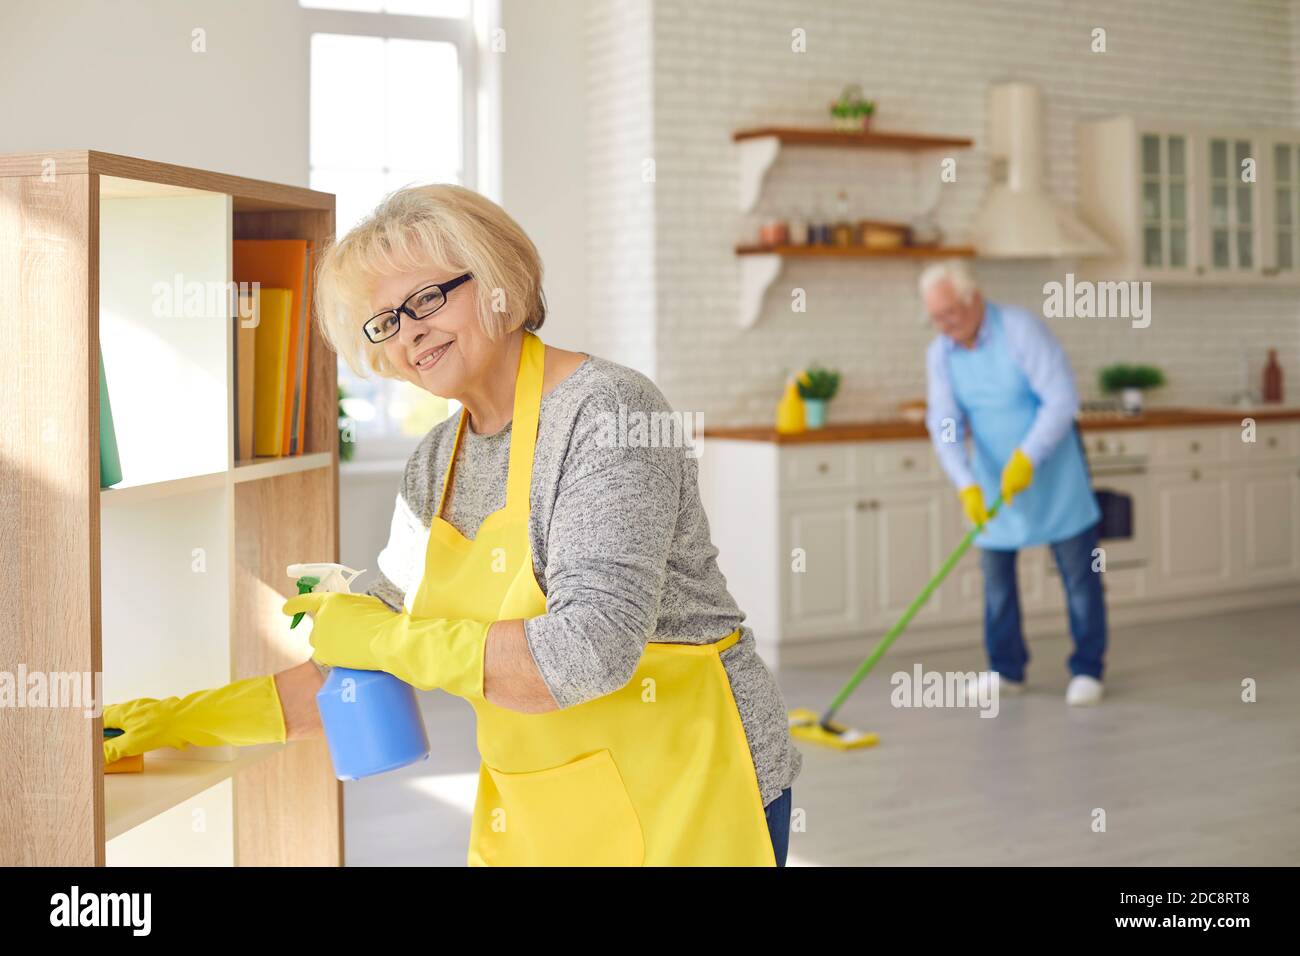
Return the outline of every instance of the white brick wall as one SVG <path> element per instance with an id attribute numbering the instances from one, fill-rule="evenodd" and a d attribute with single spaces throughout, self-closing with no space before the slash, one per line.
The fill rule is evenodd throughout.
<path id="1" fill-rule="evenodd" d="M 915 289 L 918 266 L 902 263 L 786 263 L 753 330 L 738 329 L 738 265 L 732 249 L 759 221 L 738 213 L 733 129 L 770 123 L 822 124 L 825 105 L 848 82 L 858 82 L 878 103 L 878 127 L 970 135 L 978 147 L 959 153 L 958 183 L 943 186 L 939 217 L 953 240 L 962 240 L 985 189 L 988 163 L 983 151 L 985 94 L 989 82 L 1012 78 L 1036 82 L 1047 103 L 1048 181 L 1056 196 L 1073 203 L 1076 192 L 1075 126 L 1081 119 L 1128 112 L 1206 123 L 1300 125 L 1300 28 L 1287 0 L 1154 0 L 1083 3 L 1036 0 L 801 0 L 594 0 L 588 31 L 593 155 L 588 167 L 592 205 L 592 339 L 599 351 L 652 373 L 678 408 L 703 412 L 711 423 L 768 421 L 786 371 L 816 360 L 841 368 L 846 380 L 832 418 L 845 419 L 890 409 L 900 400 L 923 395 L 925 330 Z M 1158 400 L 1183 403 L 1220 401 L 1243 386 L 1243 354 L 1255 382 L 1267 346 L 1279 347 L 1291 397 L 1300 398 L 1300 300 L 1294 291 L 1157 288 L 1151 329 L 1063 320 L 1050 323 L 1072 356 L 1084 397 L 1095 397 L 1097 368 L 1117 359 L 1154 361 L 1166 369 L 1171 383 Z M 846 188 L 858 214 L 907 220 L 934 196 L 936 172 L 904 156 L 846 151 L 786 150 L 769 173 L 757 213 L 808 211 Z M 1073 269 L 1071 263 L 985 263 L 975 265 L 991 299 L 1040 308 L 1042 284 Z M 657 182 L 646 191 L 635 168 L 644 152 L 657 160 Z M 788 295 L 795 285 L 808 291 L 808 313 L 791 314 Z M 1090 31 L 1098 25 L 1108 30 L 1108 53 L 1090 53 Z M 790 53 L 790 30 L 807 30 L 808 53 Z M 651 23 L 652 39 L 637 35 Z"/>
<path id="2" fill-rule="evenodd" d="M 588 338 L 595 353 L 655 376 L 657 330 L 655 319 L 655 183 L 643 181 L 644 161 L 653 157 L 652 0 L 588 0 L 586 46 L 588 67 L 587 108 L 588 151 L 586 173 L 588 221 Z"/>

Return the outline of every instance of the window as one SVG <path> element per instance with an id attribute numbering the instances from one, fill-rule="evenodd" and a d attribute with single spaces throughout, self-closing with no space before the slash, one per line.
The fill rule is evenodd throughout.
<path id="1" fill-rule="evenodd" d="M 471 0 L 301 0 L 310 33 L 310 187 L 336 194 L 336 230 L 340 236 L 371 211 L 386 194 L 410 183 L 451 182 L 475 188 L 477 75 Z M 339 371 L 343 413 L 353 421 L 356 459 L 404 459 L 417 439 L 449 414 L 449 403 L 407 383 L 378 378 L 360 379 L 341 361 Z"/>

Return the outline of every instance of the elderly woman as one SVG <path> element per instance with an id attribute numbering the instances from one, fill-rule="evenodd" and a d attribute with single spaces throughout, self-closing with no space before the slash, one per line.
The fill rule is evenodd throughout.
<path id="1" fill-rule="evenodd" d="M 791 784 L 801 762 L 789 739 L 784 704 L 718 568 L 699 494 L 696 460 L 686 449 L 629 440 L 610 426 L 633 415 L 671 412 L 663 396 L 644 375 L 600 358 L 548 347 L 536 336 L 545 319 L 541 263 L 531 240 L 501 208 L 466 188 L 438 185 L 400 190 L 326 253 L 318 276 L 320 322 L 330 344 L 358 372 L 400 378 L 464 405 L 460 414 L 432 429 L 408 460 L 377 582 L 365 595 L 309 594 L 287 601 L 284 613 L 311 612 L 313 659 L 320 664 L 386 671 L 422 689 L 439 688 L 467 699 L 476 710 L 481 766 L 468 858 L 472 864 L 783 865 L 788 841 Z M 171 701 L 138 701 L 105 710 L 105 726 L 125 726 L 112 757 L 176 741 L 249 743 L 306 736 L 320 731 L 311 699 L 321 679 L 310 665 Z"/>

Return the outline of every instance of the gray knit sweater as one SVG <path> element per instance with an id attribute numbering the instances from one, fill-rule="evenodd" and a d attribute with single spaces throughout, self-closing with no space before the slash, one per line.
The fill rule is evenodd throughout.
<path id="1" fill-rule="evenodd" d="M 530 497 L 530 537 L 536 578 L 547 599 L 547 614 L 525 621 L 526 638 L 540 673 L 560 708 L 570 707 L 618 690 L 631 679 L 647 641 L 696 644 L 715 643 L 742 625 L 744 616 L 726 589 L 699 496 L 697 460 L 688 448 L 641 440 L 636 423 L 672 411 L 660 391 L 642 374 L 592 355 L 544 397 L 541 404 Z M 432 428 L 409 459 L 396 504 L 390 541 L 379 558 L 380 579 L 366 590 L 397 610 L 409 607 L 422 573 L 428 530 L 439 500 L 459 415 Z M 800 756 L 790 740 L 784 702 L 774 677 L 756 652 L 753 633 L 742 627 L 742 639 L 722 656 L 755 764 L 764 805 L 779 796 L 800 770 Z M 504 506 L 511 431 L 509 425 L 494 435 L 479 435 L 466 426 L 445 518 L 462 534 L 472 539 L 485 516 Z"/>

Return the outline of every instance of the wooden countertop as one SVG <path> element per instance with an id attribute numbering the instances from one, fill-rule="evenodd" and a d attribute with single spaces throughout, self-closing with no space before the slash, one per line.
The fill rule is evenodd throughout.
<path id="1" fill-rule="evenodd" d="M 705 427 L 705 439 L 753 441 L 781 444 L 796 444 L 924 439 L 928 437 L 924 423 L 896 417 L 868 421 L 827 424 L 824 428 L 791 435 L 778 434 L 773 427 L 765 425 L 722 427 Z M 1239 408 L 1152 408 L 1137 416 L 1127 416 L 1116 413 L 1085 413 L 1079 418 L 1080 427 L 1085 431 L 1199 426 L 1221 424 L 1240 425 L 1242 419 L 1249 417 L 1259 421 L 1300 421 L 1300 407 L 1280 406 L 1276 407 L 1256 406 Z"/>

